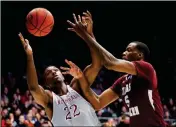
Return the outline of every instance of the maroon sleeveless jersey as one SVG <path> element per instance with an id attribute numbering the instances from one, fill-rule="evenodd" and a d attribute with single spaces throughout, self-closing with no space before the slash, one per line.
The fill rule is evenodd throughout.
<path id="1" fill-rule="evenodd" d="M 143 61 L 135 61 L 133 63 L 136 68 L 137 72 L 137 75 L 132 75 L 128 74 L 123 76 L 116 80 L 114 84 L 110 88 L 119 95 L 123 100 L 123 101 L 128 108 L 128 109 L 130 116 L 130 127 L 165 127 L 165 123 L 163 117 L 163 111 L 161 102 L 157 87 L 157 78 L 156 73 L 154 69 L 151 64 Z"/>

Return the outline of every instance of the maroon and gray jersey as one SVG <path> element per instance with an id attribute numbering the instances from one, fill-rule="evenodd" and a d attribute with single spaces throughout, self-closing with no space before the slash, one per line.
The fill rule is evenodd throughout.
<path id="1" fill-rule="evenodd" d="M 161 102 L 157 87 L 157 78 L 156 73 L 154 69 L 150 63 L 143 61 L 136 61 L 132 63 L 135 65 L 137 71 L 137 75 L 132 75 L 128 74 L 123 76 L 116 80 L 114 84 L 110 88 L 119 95 L 120 95 L 128 109 L 130 116 L 130 127 L 165 127 L 165 123 L 163 117 L 163 111 Z"/>

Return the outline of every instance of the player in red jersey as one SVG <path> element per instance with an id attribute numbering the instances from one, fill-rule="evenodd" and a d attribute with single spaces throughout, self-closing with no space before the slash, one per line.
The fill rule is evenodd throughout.
<path id="1" fill-rule="evenodd" d="M 123 54 L 123 59 L 116 58 L 109 52 L 105 49 L 94 39 L 86 32 L 85 26 L 82 22 L 80 16 L 78 16 L 78 21 L 75 15 L 73 15 L 75 23 L 68 21 L 68 23 L 73 27 L 68 29 L 75 32 L 80 36 L 81 35 L 87 43 L 89 43 L 93 49 L 96 49 L 99 53 L 105 67 L 110 70 L 126 73 L 126 74 L 118 79 L 111 87 L 106 90 L 100 95 L 96 95 L 88 86 L 82 85 L 81 87 L 85 96 L 93 106 L 97 109 L 101 109 L 121 97 L 127 106 L 129 111 L 130 117 L 130 127 L 165 127 L 165 123 L 163 117 L 163 111 L 161 102 L 157 87 L 158 83 L 157 82 L 157 76 L 155 71 L 153 67 L 150 63 L 146 62 L 146 60 L 150 53 L 147 45 L 141 42 L 132 42 L 127 46 L 126 50 Z"/>

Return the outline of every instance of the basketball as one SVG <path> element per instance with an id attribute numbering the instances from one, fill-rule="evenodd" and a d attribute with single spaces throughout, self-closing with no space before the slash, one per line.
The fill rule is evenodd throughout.
<path id="1" fill-rule="evenodd" d="M 26 17 L 26 25 L 28 32 L 35 36 L 39 37 L 48 35 L 52 30 L 54 25 L 54 19 L 52 14 L 51 13 L 51 12 L 44 8 L 35 8 L 29 12 Z"/>

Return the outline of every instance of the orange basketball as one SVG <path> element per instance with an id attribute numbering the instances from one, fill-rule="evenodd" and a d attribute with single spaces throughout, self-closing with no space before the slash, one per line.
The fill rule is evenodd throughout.
<path id="1" fill-rule="evenodd" d="M 30 11 L 26 17 L 26 26 L 28 31 L 35 36 L 42 37 L 40 36 L 45 36 L 51 32 L 53 28 L 54 23 L 54 19 L 53 16 L 47 9 L 43 8 L 34 8 L 34 9 Z"/>

